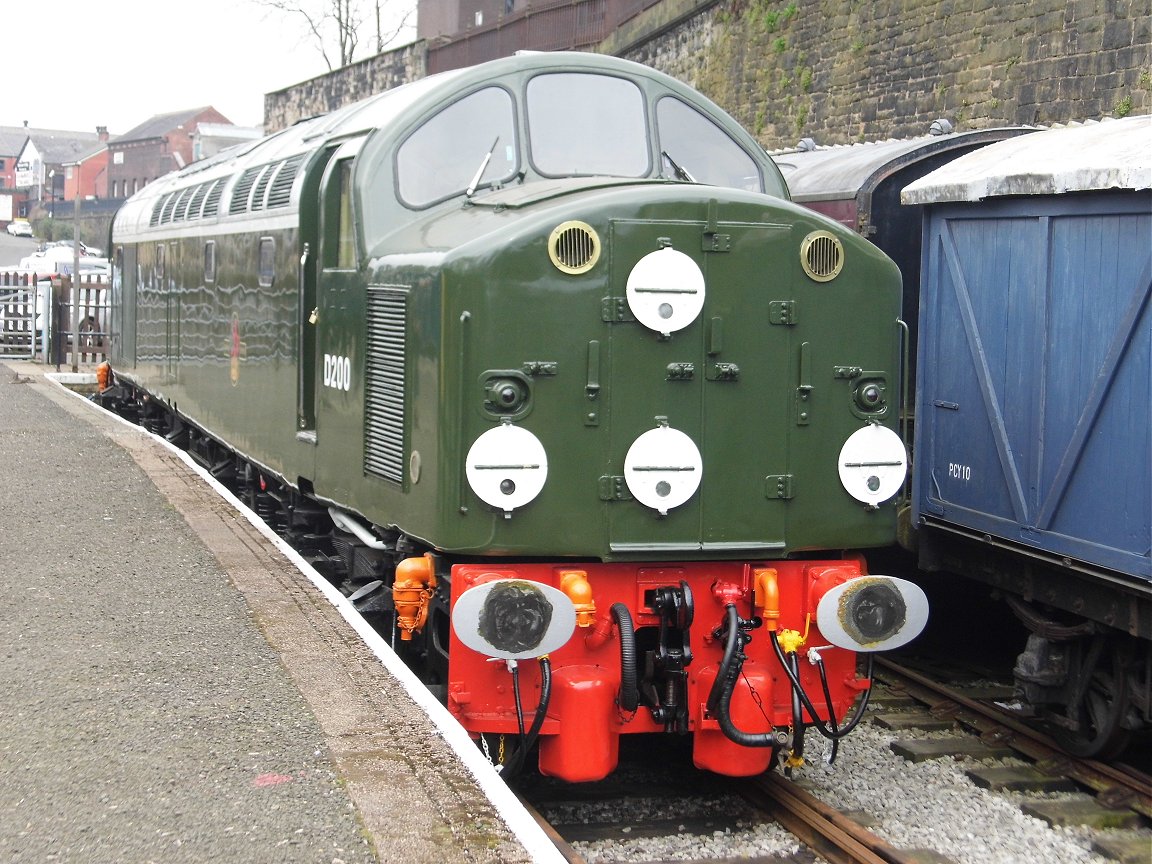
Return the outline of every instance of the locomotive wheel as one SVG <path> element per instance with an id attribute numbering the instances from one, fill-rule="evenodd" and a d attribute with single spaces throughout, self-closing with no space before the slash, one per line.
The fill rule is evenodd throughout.
<path id="1" fill-rule="evenodd" d="M 1077 731 L 1058 726 L 1053 729 L 1053 737 L 1070 754 L 1083 758 L 1092 758 L 1105 761 L 1114 758 L 1124 751 L 1131 739 L 1131 732 L 1120 725 L 1128 706 L 1127 680 L 1124 671 L 1124 653 L 1114 644 L 1104 652 L 1078 704 L 1067 706 L 1067 716 L 1080 724 Z"/>

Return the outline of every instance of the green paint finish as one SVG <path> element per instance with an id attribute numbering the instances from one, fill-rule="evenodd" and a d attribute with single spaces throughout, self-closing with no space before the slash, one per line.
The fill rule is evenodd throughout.
<path id="1" fill-rule="evenodd" d="M 870 420 L 894 426 L 894 404 L 862 413 L 847 368 L 863 369 L 897 393 L 899 279 L 894 265 L 866 241 L 785 200 L 778 172 L 750 136 L 699 95 L 649 69 L 594 55 L 532 55 L 429 79 L 268 139 L 242 155 L 191 168 L 133 199 L 118 216 L 114 239 L 125 263 L 117 275 L 124 304 L 114 342 L 115 368 L 284 481 L 442 550 L 463 554 L 650 560 L 781 557 L 802 551 L 884 545 L 895 538 L 895 506 L 868 509 L 851 498 L 838 482 L 837 457 L 846 438 Z M 561 73 L 622 79 L 636 85 L 648 169 L 637 177 L 540 175 L 526 98 L 533 76 Z M 397 190 L 413 189 L 393 156 L 415 130 L 465 96 L 494 88 L 506 94 L 516 123 L 496 138 L 494 175 L 467 146 L 439 175 L 479 176 L 474 195 L 457 192 L 421 209 L 406 207 Z M 547 454 L 547 480 L 536 498 L 506 509 L 485 503 L 467 477 L 466 458 L 476 439 L 506 422 L 533 434 Z M 639 501 L 627 486 L 625 457 L 636 438 L 663 425 L 686 435 L 699 454 L 699 486 L 687 500 L 662 512 Z M 644 257 L 667 247 L 704 279 L 703 307 L 667 334 L 639 316 L 628 300 L 628 277 Z M 586 273 L 563 273 L 548 256 L 552 229 L 571 220 L 587 226 L 598 237 L 600 257 Z M 714 126 L 740 158 L 733 163 L 666 125 L 656 106 L 671 97 Z M 164 220 L 169 197 L 214 175 L 226 178 L 219 216 Z M 814 230 L 830 231 L 843 244 L 844 269 L 822 284 L 805 276 L 799 258 L 802 241 Z M 743 171 L 730 185 L 676 182 L 662 151 L 689 173 Z M 266 193 L 257 179 L 236 213 L 228 212 L 246 171 L 266 164 Z M 592 139 L 570 158 L 596 165 L 607 142 Z M 204 280 L 205 246 L 215 244 L 216 278 Z M 773 195 L 741 190 L 750 169 Z M 283 163 L 299 172 L 291 182 L 277 180 Z M 262 243 L 274 266 L 260 270 Z"/>

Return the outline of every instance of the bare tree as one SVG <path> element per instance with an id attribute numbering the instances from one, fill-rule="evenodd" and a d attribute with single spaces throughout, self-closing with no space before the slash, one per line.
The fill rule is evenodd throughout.
<path id="1" fill-rule="evenodd" d="M 374 45 L 376 53 L 382 52 L 389 43 L 404 30 L 415 11 L 415 0 L 251 0 L 254 4 L 297 20 L 306 35 L 320 53 L 330 71 L 350 64 L 356 60 L 356 52 L 360 42 L 361 29 L 367 16 L 371 13 L 374 27 Z"/>

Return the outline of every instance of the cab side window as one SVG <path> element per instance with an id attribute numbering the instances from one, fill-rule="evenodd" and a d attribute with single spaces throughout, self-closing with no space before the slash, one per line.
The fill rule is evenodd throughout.
<path id="1" fill-rule="evenodd" d="M 657 120 L 662 162 L 662 174 L 666 177 L 746 190 L 751 191 L 763 191 L 763 182 L 759 168 L 753 158 L 717 124 L 694 108 L 675 98 L 666 96 L 657 103 Z"/>
<path id="2" fill-rule="evenodd" d="M 269 287 L 273 284 L 275 276 L 275 240 L 269 236 L 260 239 L 258 254 L 258 282 L 261 287 Z"/>
<path id="3" fill-rule="evenodd" d="M 204 248 L 203 275 L 203 279 L 206 284 L 215 282 L 216 278 L 216 243 L 213 239 L 205 243 Z"/>
<path id="4" fill-rule="evenodd" d="M 352 198 L 352 174 L 353 160 L 349 158 L 340 161 L 332 170 L 325 195 L 325 241 L 323 245 L 323 266 L 327 269 L 355 270 L 357 266 L 354 214 Z"/>
<path id="5" fill-rule="evenodd" d="M 518 169 L 519 161 L 512 97 L 500 87 L 489 87 L 471 94 L 445 108 L 416 129 L 398 148 L 396 159 L 396 173 L 399 198 L 409 207 L 422 208 L 467 191 L 475 179 L 477 187 L 510 180 Z"/>

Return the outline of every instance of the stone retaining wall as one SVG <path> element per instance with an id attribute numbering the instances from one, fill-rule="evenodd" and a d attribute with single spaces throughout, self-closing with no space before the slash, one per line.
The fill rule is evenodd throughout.
<path id="1" fill-rule="evenodd" d="M 945 116 L 959 129 L 1021 124 L 1050 124 L 1152 111 L 1152 0 L 721 0 L 666 0 L 627 24 L 600 48 L 656 67 L 694 86 L 724 107 L 771 149 L 789 147 L 805 136 L 827 144 L 924 134 L 933 120 Z M 420 42 L 265 96 L 265 126 L 271 131 L 424 74 L 424 43 Z"/>

